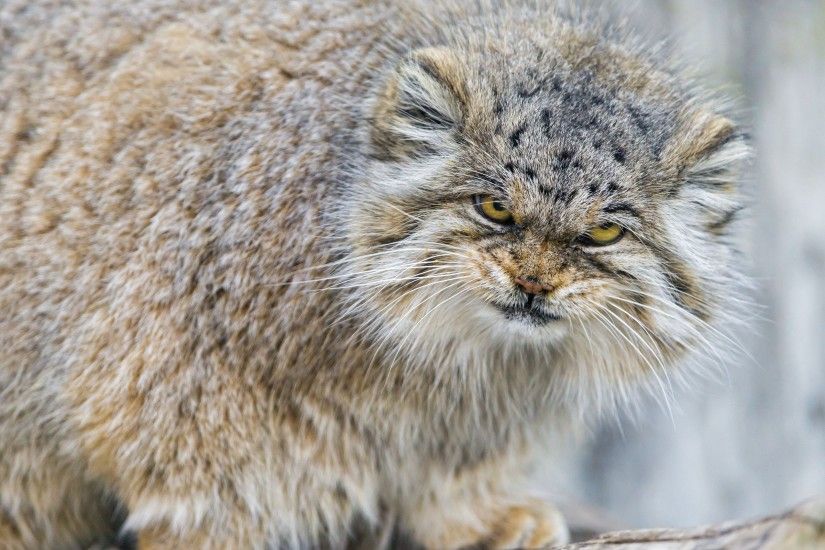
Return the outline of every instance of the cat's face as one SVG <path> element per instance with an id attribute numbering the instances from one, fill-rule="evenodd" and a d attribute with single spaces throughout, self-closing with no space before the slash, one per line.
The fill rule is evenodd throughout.
<path id="1" fill-rule="evenodd" d="M 512 51 L 466 52 L 443 48 L 417 51 L 399 66 L 376 105 L 371 141 L 374 158 L 366 181 L 349 202 L 350 236 L 355 249 L 350 270 L 357 289 L 354 307 L 367 309 L 377 332 L 396 346 L 434 340 L 467 342 L 516 349 L 520 346 L 558 348 L 566 345 L 621 348 L 630 355 L 672 358 L 701 337 L 728 284 L 730 247 L 725 230 L 739 209 L 731 169 L 748 151 L 732 124 L 679 92 L 670 78 L 612 51 L 591 52 L 587 61 L 572 54 Z"/>

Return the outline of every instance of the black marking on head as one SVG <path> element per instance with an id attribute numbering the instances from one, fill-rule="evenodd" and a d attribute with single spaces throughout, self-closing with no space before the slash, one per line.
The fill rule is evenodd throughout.
<path id="1" fill-rule="evenodd" d="M 651 125 L 650 117 L 648 113 L 643 112 L 641 108 L 634 105 L 628 105 L 627 109 L 634 123 L 640 131 L 646 134 L 650 131 Z"/>
<path id="2" fill-rule="evenodd" d="M 553 198 L 554 202 L 559 203 L 569 204 L 571 192 L 562 189 L 557 187 L 554 191 Z"/>
<path id="3" fill-rule="evenodd" d="M 539 84 L 535 84 L 531 86 L 525 83 L 520 83 L 517 89 L 517 93 L 519 97 L 524 98 L 529 98 L 534 96 L 541 90 L 541 86 Z"/>
<path id="4" fill-rule="evenodd" d="M 504 106 L 502 101 L 499 95 L 497 90 L 494 90 L 494 98 L 495 96 L 494 105 L 494 114 L 497 116 L 501 116 L 504 110 Z"/>
<path id="5" fill-rule="evenodd" d="M 540 192 L 549 198 L 552 199 L 554 198 L 554 189 L 550 188 L 545 185 L 539 185 L 539 188 Z"/>
<path id="6" fill-rule="evenodd" d="M 511 173 L 515 173 L 516 169 L 516 168 L 513 162 L 507 162 L 504 166 L 505 170 L 506 170 Z"/>
<path id="7" fill-rule="evenodd" d="M 574 152 L 568 149 L 563 150 L 557 155 L 552 167 L 554 171 L 567 170 L 571 165 L 573 161 Z"/>
<path id="8" fill-rule="evenodd" d="M 541 117 L 541 121 L 545 134 L 549 136 L 551 135 L 552 128 L 551 123 L 551 114 L 549 109 L 546 108 L 542 110 L 540 117 Z"/>
<path id="9" fill-rule="evenodd" d="M 655 140 L 652 150 L 654 156 L 657 160 L 661 160 L 663 151 L 666 145 L 666 140 L 660 137 L 660 138 Z"/>
<path id="10" fill-rule="evenodd" d="M 537 175 L 535 171 L 530 167 L 524 168 L 524 172 L 527 177 L 532 180 L 536 179 Z"/>
<path id="11" fill-rule="evenodd" d="M 621 164 L 625 164 L 626 160 L 626 153 L 625 149 L 621 146 L 617 145 L 614 150 L 613 155 L 614 159 Z"/>
<path id="12" fill-rule="evenodd" d="M 598 193 L 599 189 L 598 185 L 595 183 L 591 183 L 588 188 L 590 195 L 594 195 Z"/>
<path id="13" fill-rule="evenodd" d="M 614 194 L 618 192 L 619 190 L 619 186 L 613 181 L 611 181 L 606 184 L 606 188 L 609 193 L 613 193 Z"/>
<path id="14" fill-rule="evenodd" d="M 563 201 L 564 203 L 569 206 L 578 194 L 578 190 L 577 189 L 573 189 L 564 194 Z"/>
<path id="15" fill-rule="evenodd" d="M 529 98 L 534 96 L 541 90 L 542 84 L 538 77 L 538 73 L 533 67 L 527 70 L 526 80 L 519 83 L 516 87 L 516 92 L 519 97 L 525 98 Z"/>
<path id="16" fill-rule="evenodd" d="M 640 218 L 638 211 L 630 205 L 626 203 L 615 203 L 607 206 L 602 210 L 606 213 L 624 212 L 635 217 Z"/>
<path id="17" fill-rule="evenodd" d="M 599 150 L 602 148 L 603 144 L 604 143 L 602 139 L 598 138 L 593 141 L 593 145 L 594 149 Z"/>
<path id="18" fill-rule="evenodd" d="M 513 148 L 517 148 L 520 143 L 522 136 L 526 129 L 526 125 L 522 125 L 513 132 L 509 137 L 510 143 Z"/>

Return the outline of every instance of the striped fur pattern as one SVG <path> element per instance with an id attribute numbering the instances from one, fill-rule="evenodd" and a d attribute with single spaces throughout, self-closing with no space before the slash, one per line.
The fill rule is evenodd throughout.
<path id="1" fill-rule="evenodd" d="M 725 341 L 719 322 L 732 315 L 739 286 L 731 228 L 741 209 L 737 174 L 748 153 L 743 134 L 717 102 L 680 75 L 665 58 L 598 14 L 538 0 L 448 0 L 196 1 L 7 0 L 0 10 L 0 548 L 81 548 L 131 533 L 141 548 L 213 548 L 342 547 L 357 533 L 396 527 L 427 548 L 538 546 L 566 539 L 558 512 L 518 484 L 537 448 L 599 416 L 634 407 L 645 388 L 666 399 L 671 381 L 686 375 L 685 356 L 720 353 Z M 624 238 L 606 247 L 587 246 L 580 238 L 592 228 L 613 222 L 626 229 Z M 478 196 L 493 196 L 512 213 L 512 224 L 494 224 L 474 206 Z M 517 284 L 519 277 L 544 290 L 527 295 Z"/>

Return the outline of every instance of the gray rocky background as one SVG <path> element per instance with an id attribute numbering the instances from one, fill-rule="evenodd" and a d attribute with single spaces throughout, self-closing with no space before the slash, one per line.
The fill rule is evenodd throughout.
<path id="1" fill-rule="evenodd" d="M 672 419 L 660 406 L 647 406 L 637 421 L 604 426 L 564 470 L 544 474 L 546 482 L 568 497 L 600 506 L 626 527 L 681 526 L 753 516 L 780 510 L 812 495 L 825 495 L 825 0 L 640 0 L 615 4 L 655 37 L 669 34 L 689 62 L 703 71 L 709 81 L 741 99 L 742 119 L 751 127 L 758 156 L 750 174 L 754 217 L 742 235 L 757 286 L 751 297 L 762 306 L 749 328 L 737 331 L 739 340 L 754 360 L 742 356 L 731 361 L 721 382 L 703 384 L 678 392 Z"/>

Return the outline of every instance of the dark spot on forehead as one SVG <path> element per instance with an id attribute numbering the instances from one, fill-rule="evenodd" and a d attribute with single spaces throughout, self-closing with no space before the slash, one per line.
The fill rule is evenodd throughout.
<path id="1" fill-rule="evenodd" d="M 578 194 L 578 189 L 573 189 L 563 193 L 560 199 L 565 205 L 570 205 L 575 198 Z"/>
<path id="2" fill-rule="evenodd" d="M 501 115 L 504 109 L 503 101 L 502 100 L 498 88 L 494 87 L 493 86 L 494 108 L 494 113 L 497 115 Z"/>
<path id="3" fill-rule="evenodd" d="M 626 152 L 624 148 L 620 145 L 616 145 L 613 154 L 614 159 L 619 163 L 623 165 L 626 161 Z"/>
<path id="4" fill-rule="evenodd" d="M 540 91 L 541 87 L 539 84 L 535 84 L 521 83 L 517 88 L 517 95 L 522 98 L 530 98 L 536 95 Z"/>
<path id="5" fill-rule="evenodd" d="M 532 169 L 532 168 L 528 167 L 524 170 L 526 176 L 530 179 L 535 179 L 537 176 L 536 172 Z"/>
<path id="6" fill-rule="evenodd" d="M 551 114 L 549 109 L 546 108 L 542 110 L 540 117 L 541 119 L 541 123 L 545 133 L 549 136 L 552 132 L 551 119 Z"/>
<path id="7" fill-rule="evenodd" d="M 571 165 L 573 161 L 574 153 L 571 149 L 564 149 L 557 154 L 554 162 L 552 168 L 555 171 L 567 170 Z"/>
<path id="8" fill-rule="evenodd" d="M 542 88 L 542 82 L 535 68 L 529 68 L 526 72 L 525 78 L 516 85 L 516 92 L 519 97 L 526 98 L 534 97 Z"/>
<path id="9" fill-rule="evenodd" d="M 515 148 L 519 146 L 522 136 L 526 129 L 526 125 L 522 125 L 514 131 L 512 133 L 509 137 L 510 142 L 511 146 Z"/>

